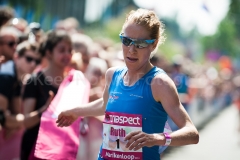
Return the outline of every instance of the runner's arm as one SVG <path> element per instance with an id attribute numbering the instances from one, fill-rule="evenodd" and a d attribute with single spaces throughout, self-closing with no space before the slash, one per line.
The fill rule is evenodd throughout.
<path id="1" fill-rule="evenodd" d="M 178 95 L 177 90 L 173 81 L 167 75 L 163 74 L 158 74 L 153 80 L 151 86 L 154 99 L 162 104 L 165 110 L 170 117 L 179 128 L 179 130 L 175 131 L 170 134 L 172 140 L 170 145 L 173 146 L 178 146 L 198 143 L 199 139 L 198 131 L 197 130 L 191 120 L 188 114 L 182 105 L 179 99 Z M 163 134 L 156 134 L 155 136 L 157 139 L 157 144 L 155 145 L 164 145 L 166 139 L 165 138 Z"/>
<path id="2" fill-rule="evenodd" d="M 70 110 L 63 111 L 58 117 L 58 119 L 56 122 L 56 124 L 57 122 L 59 127 L 68 126 L 79 117 L 96 116 L 104 115 L 108 99 L 109 94 L 108 91 L 110 84 L 111 84 L 112 76 L 116 68 L 109 68 L 106 73 L 105 77 L 106 83 L 105 81 L 105 86 L 103 94 L 103 98 L 101 98 L 99 99 L 84 105 L 74 108 Z"/>

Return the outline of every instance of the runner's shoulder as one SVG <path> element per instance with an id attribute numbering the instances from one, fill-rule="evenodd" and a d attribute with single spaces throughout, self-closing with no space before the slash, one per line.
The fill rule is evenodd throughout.
<path id="1" fill-rule="evenodd" d="M 112 78 L 112 77 L 114 73 L 119 67 L 112 67 L 108 69 L 107 68 L 106 74 L 106 78 Z"/>

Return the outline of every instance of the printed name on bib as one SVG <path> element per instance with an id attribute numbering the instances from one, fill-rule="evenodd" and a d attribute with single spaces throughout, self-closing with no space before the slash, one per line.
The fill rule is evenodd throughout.
<path id="1" fill-rule="evenodd" d="M 123 128 L 119 129 L 114 129 L 112 126 L 110 130 L 110 135 L 113 136 L 125 137 L 126 136 L 126 132 Z"/>

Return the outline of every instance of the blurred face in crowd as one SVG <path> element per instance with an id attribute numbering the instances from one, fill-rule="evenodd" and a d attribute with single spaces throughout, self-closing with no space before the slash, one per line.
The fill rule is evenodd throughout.
<path id="1" fill-rule="evenodd" d="M 12 60 L 13 58 L 13 54 L 15 53 L 17 44 L 17 38 L 13 35 L 12 35 L 8 34 L 10 35 L 5 35 L 1 37 L 0 38 L 0 55 L 4 56 L 6 61 L 8 60 Z"/>
<path id="2" fill-rule="evenodd" d="M 66 40 L 63 40 L 61 41 L 53 48 L 52 53 L 48 54 L 50 60 L 50 64 L 51 63 L 57 66 L 57 67 L 64 68 L 69 65 L 70 61 L 71 61 L 72 53 L 72 47 L 71 42 L 70 42 Z"/>
<path id="3" fill-rule="evenodd" d="M 99 84 L 102 78 L 102 73 L 100 69 L 94 66 L 90 66 L 88 70 L 87 71 L 85 76 L 86 76 L 90 83 L 92 88 L 95 87 L 99 86 Z"/>
<path id="4" fill-rule="evenodd" d="M 30 50 L 26 50 L 24 54 L 25 55 L 20 56 L 16 55 L 15 60 L 15 62 L 17 66 L 22 72 L 22 73 L 27 74 L 31 74 L 33 72 L 37 65 L 39 65 L 41 61 L 41 57 L 42 58 L 40 54 L 35 51 Z"/>
<path id="5" fill-rule="evenodd" d="M 73 49 L 75 53 L 80 53 L 81 55 L 81 59 L 80 59 L 81 61 L 81 65 L 82 63 L 80 70 L 85 73 L 88 65 L 89 65 L 90 57 L 90 55 L 87 47 L 86 44 L 81 43 L 77 42 L 74 42 L 73 45 Z"/>

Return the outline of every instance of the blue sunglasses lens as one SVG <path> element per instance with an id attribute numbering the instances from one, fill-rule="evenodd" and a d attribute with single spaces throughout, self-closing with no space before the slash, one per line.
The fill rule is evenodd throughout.
<path id="1" fill-rule="evenodd" d="M 121 36 L 122 43 L 127 46 L 129 46 L 132 42 L 132 40 L 126 37 Z"/>
<path id="2" fill-rule="evenodd" d="M 123 37 L 125 36 L 120 35 L 121 40 L 124 45 L 126 46 L 130 46 L 132 44 L 136 46 L 138 48 L 144 48 L 148 46 L 150 44 L 154 43 L 155 40 L 134 40 L 127 37 Z M 148 41 L 150 42 L 147 42 Z"/>

